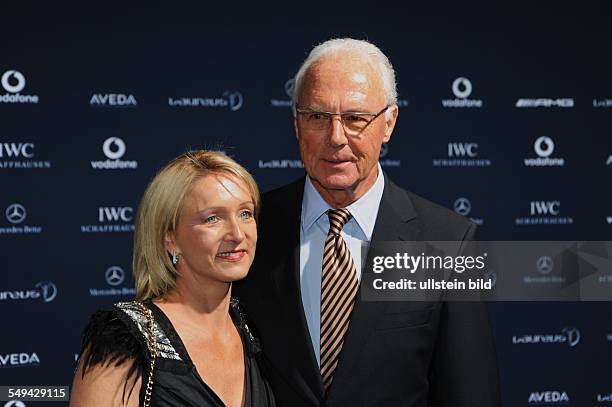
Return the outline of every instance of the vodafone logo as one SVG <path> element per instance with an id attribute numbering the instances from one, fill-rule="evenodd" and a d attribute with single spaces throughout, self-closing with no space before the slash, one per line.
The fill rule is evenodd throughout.
<path id="1" fill-rule="evenodd" d="M 473 92 L 473 88 L 471 80 L 465 77 L 458 77 L 451 83 L 451 89 L 455 99 L 445 99 L 441 101 L 444 108 L 483 108 L 483 100 L 479 99 L 469 99 Z"/>
<path id="2" fill-rule="evenodd" d="M 20 94 L 25 89 L 26 83 L 26 78 L 21 72 L 14 69 L 11 69 L 4 72 L 0 77 L 0 86 L 6 93 L 0 95 L 0 103 L 13 104 L 35 104 L 39 103 L 39 95 Z"/>
<path id="3" fill-rule="evenodd" d="M 112 159 L 119 159 L 125 154 L 126 150 L 126 146 L 123 140 L 117 137 L 110 137 L 104 141 L 102 148 L 104 153 L 107 158 Z"/>
<path id="4" fill-rule="evenodd" d="M 542 136 L 537 139 L 534 144 L 534 150 L 539 157 L 545 158 L 550 156 L 554 151 L 555 145 L 553 141 L 550 137 Z"/>
<path id="5" fill-rule="evenodd" d="M 102 151 L 107 159 L 103 161 L 99 160 L 91 161 L 91 165 L 93 169 L 102 170 L 113 170 L 136 169 L 138 166 L 138 162 L 133 160 L 120 160 L 126 154 L 126 144 L 120 137 L 108 137 L 102 144 Z"/>
<path id="6" fill-rule="evenodd" d="M 26 82 L 24 75 L 20 72 L 15 70 L 10 70 L 5 72 L 2 76 L 0 80 L 1 85 L 7 92 L 12 93 L 17 93 L 21 91 L 25 88 Z"/>
<path id="7" fill-rule="evenodd" d="M 453 81 L 452 86 L 452 91 L 454 95 L 458 98 L 463 99 L 467 98 L 472 92 L 472 85 L 470 80 L 464 77 L 459 77 Z"/>

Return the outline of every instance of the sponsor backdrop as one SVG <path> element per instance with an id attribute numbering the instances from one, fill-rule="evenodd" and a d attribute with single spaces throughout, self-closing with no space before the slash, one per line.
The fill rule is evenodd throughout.
<path id="1" fill-rule="evenodd" d="M 444 14 L 409 9 L 383 14 L 292 18 L 264 16 L 232 17 L 209 10 L 124 9 L 117 12 L 58 10 L 49 4 L 36 9 L 13 5 L 3 13 L 0 69 L 0 244 L 2 254 L 0 368 L 0 385 L 69 385 L 83 327 L 92 311 L 135 296 L 130 264 L 136 207 L 149 179 L 163 163 L 190 148 L 216 148 L 236 158 L 254 174 L 263 192 L 284 184 L 304 174 L 293 131 L 290 104 L 292 77 L 312 45 L 335 35 L 367 38 L 380 46 L 396 67 L 399 90 L 400 118 L 391 142 L 381 151 L 381 166 L 396 183 L 474 220 L 481 228 L 482 240 L 612 240 L 612 60 L 608 51 L 612 31 L 609 10 L 551 10 L 450 9 Z M 499 359 L 504 405 L 612 405 L 612 324 L 610 303 L 539 303 L 489 303 Z M 525 274 L 534 277 L 548 273 L 554 265 L 545 254 Z M 599 283 L 612 287 L 612 269 Z"/>

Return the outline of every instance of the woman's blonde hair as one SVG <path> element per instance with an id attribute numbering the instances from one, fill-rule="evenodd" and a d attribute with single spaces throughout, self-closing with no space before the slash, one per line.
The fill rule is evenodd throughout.
<path id="1" fill-rule="evenodd" d="M 146 190 L 140 203 L 136 218 L 133 259 L 132 264 L 136 288 L 136 299 L 140 301 L 160 297 L 175 285 L 176 270 L 166 249 L 164 241 L 167 233 L 175 230 L 184 199 L 194 182 L 203 176 L 213 173 L 229 175 L 244 182 L 254 203 L 256 220 L 260 204 L 260 198 L 257 185 L 251 174 L 243 167 L 231 158 L 220 152 L 204 150 L 186 152 L 163 167 L 151 181 Z"/>

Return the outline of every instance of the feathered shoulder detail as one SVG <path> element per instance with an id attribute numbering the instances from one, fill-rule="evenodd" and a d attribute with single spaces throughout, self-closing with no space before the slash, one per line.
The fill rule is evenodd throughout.
<path id="1" fill-rule="evenodd" d="M 99 364 L 103 366 L 119 366 L 130 362 L 130 367 L 126 379 L 126 383 L 124 387 L 124 396 L 128 382 L 135 384 L 137 378 L 141 376 L 143 367 L 147 362 L 146 350 L 134 331 L 120 315 L 116 309 L 96 311 L 91 317 L 83 333 L 81 354 L 82 362 L 82 377 L 86 374 L 89 369 Z"/>

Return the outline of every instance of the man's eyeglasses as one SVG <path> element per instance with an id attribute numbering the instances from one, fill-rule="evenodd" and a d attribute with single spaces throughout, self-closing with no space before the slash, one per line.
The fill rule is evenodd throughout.
<path id="1" fill-rule="evenodd" d="M 346 134 L 353 137 L 357 136 L 378 117 L 388 109 L 389 104 L 377 113 L 351 112 L 335 113 L 320 111 L 309 109 L 303 109 L 296 105 L 296 113 L 302 116 L 301 124 L 305 130 L 314 131 L 328 131 L 331 127 L 333 118 L 338 115 Z"/>

